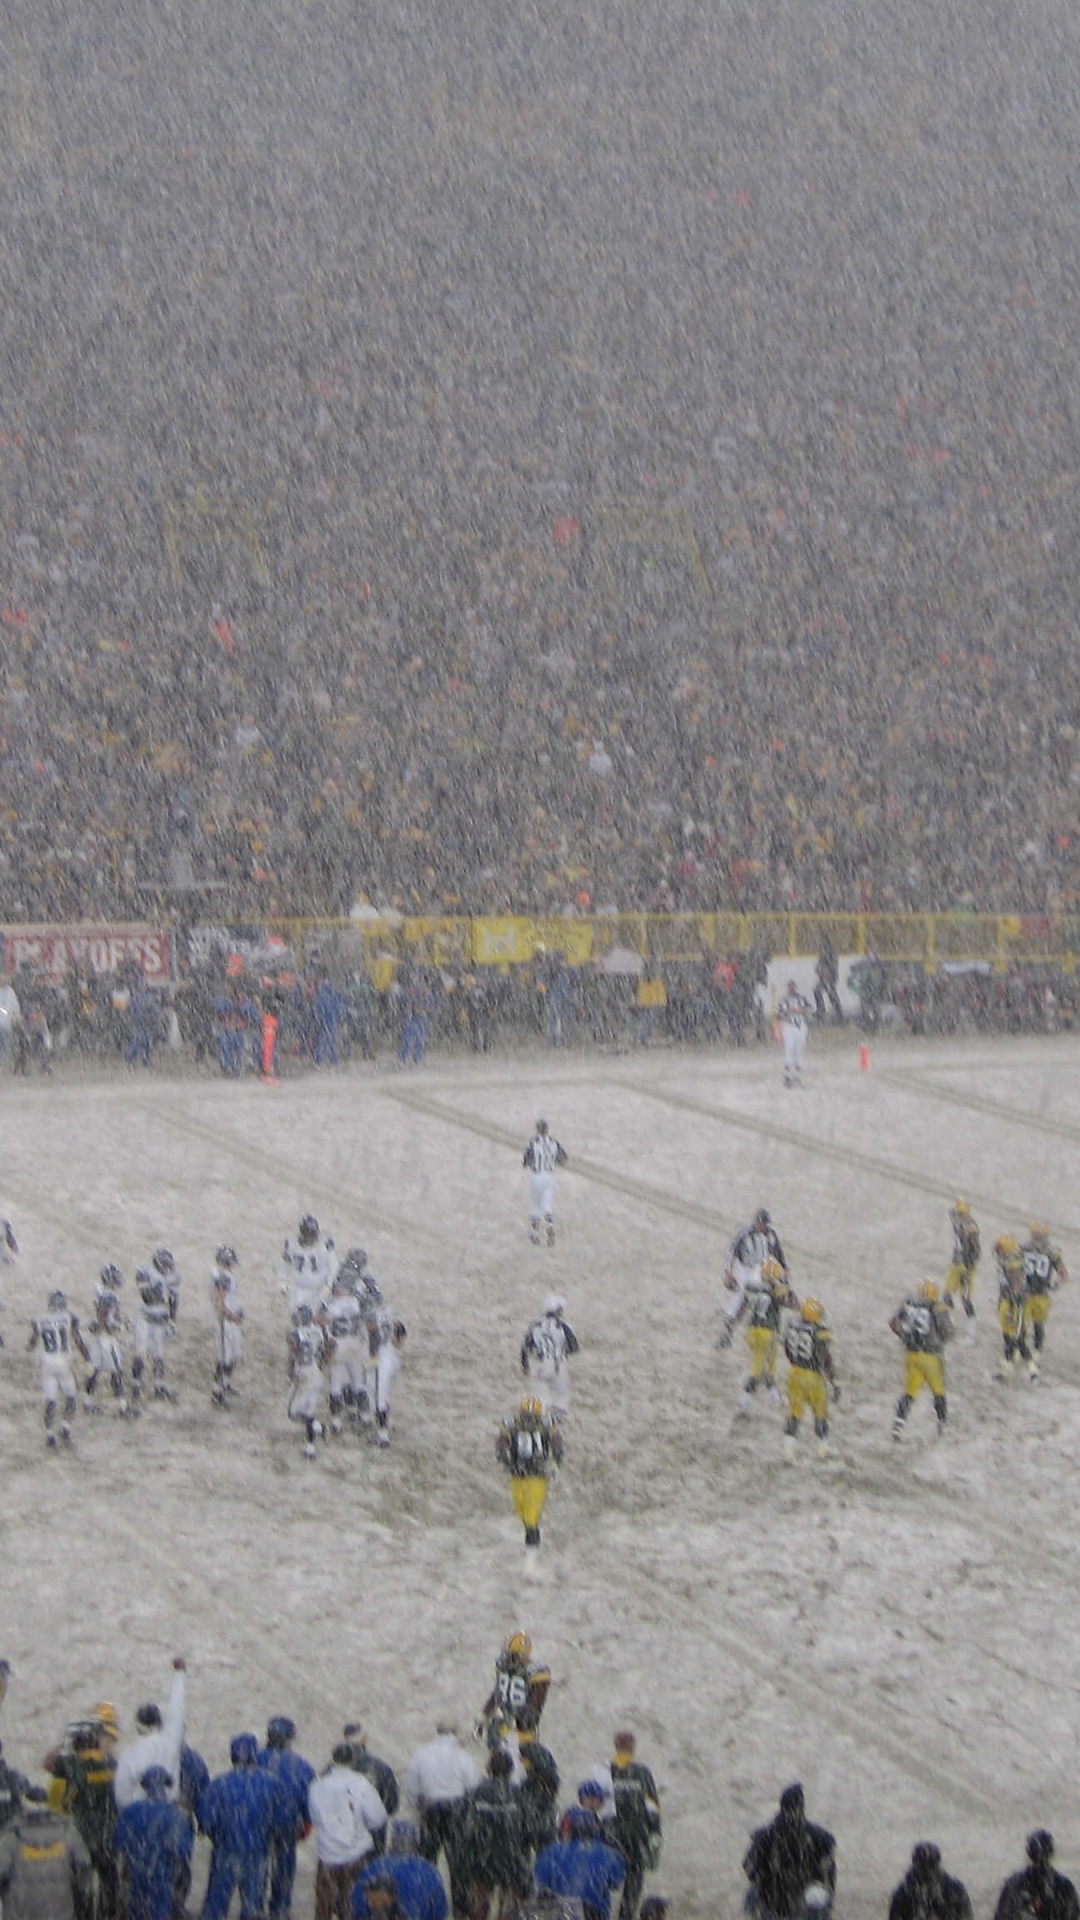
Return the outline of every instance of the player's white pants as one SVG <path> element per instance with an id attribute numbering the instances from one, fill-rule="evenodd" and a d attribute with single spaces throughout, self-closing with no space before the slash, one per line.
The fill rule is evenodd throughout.
<path id="1" fill-rule="evenodd" d="M 91 1357 L 91 1369 L 94 1374 L 115 1375 L 122 1375 L 124 1363 L 123 1350 L 120 1341 L 116 1336 L 107 1334 L 89 1334 L 88 1339 Z"/>
<path id="2" fill-rule="evenodd" d="M 317 1417 L 322 1401 L 324 1385 L 324 1372 L 317 1365 L 300 1369 L 294 1376 L 288 1404 L 288 1417 L 293 1420 L 308 1421 Z"/>
<path id="3" fill-rule="evenodd" d="M 389 1409 L 391 1385 L 399 1369 L 400 1363 L 398 1353 L 390 1343 L 380 1349 L 377 1360 L 367 1366 L 366 1387 L 371 1403 L 377 1413 L 385 1413 Z"/>
<path id="4" fill-rule="evenodd" d="M 570 1385 L 569 1370 L 565 1363 L 554 1364 L 532 1357 L 529 1362 L 528 1379 L 535 1389 L 545 1414 L 553 1414 L 557 1417 L 566 1417 L 569 1409 Z"/>
<path id="5" fill-rule="evenodd" d="M 530 1172 L 528 1177 L 530 1205 L 530 1217 L 531 1221 L 548 1220 L 553 1218 L 555 1188 L 555 1172 Z"/>
<path id="6" fill-rule="evenodd" d="M 62 1354 L 43 1355 L 41 1363 L 41 1387 L 47 1406 L 54 1406 L 58 1398 L 74 1400 L 76 1396 L 76 1382 L 70 1357 Z"/>
<path id="7" fill-rule="evenodd" d="M 149 1320 L 140 1315 L 135 1318 L 134 1331 L 134 1353 L 137 1360 L 144 1360 L 149 1357 L 155 1362 L 164 1363 L 168 1325 L 167 1321 Z"/>
<path id="8" fill-rule="evenodd" d="M 784 1079 L 800 1078 L 805 1058 L 807 1039 L 807 1028 L 803 1025 L 785 1021 L 782 1025 L 782 1040 L 784 1060 Z"/>
<path id="9" fill-rule="evenodd" d="M 358 1394 L 366 1389 L 368 1372 L 367 1342 L 365 1337 L 361 1339 L 346 1338 L 338 1341 L 330 1364 L 329 1375 L 329 1390 L 332 1397 L 337 1398 L 348 1392 Z"/>
<path id="10" fill-rule="evenodd" d="M 219 1366 L 225 1370 L 230 1370 L 240 1362 L 243 1352 L 243 1341 L 242 1328 L 239 1323 L 223 1319 L 217 1322 L 215 1334 L 216 1346 L 216 1358 Z"/>

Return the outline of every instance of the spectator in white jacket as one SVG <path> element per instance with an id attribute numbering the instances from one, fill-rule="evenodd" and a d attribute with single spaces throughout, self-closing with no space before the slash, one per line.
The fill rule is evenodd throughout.
<path id="1" fill-rule="evenodd" d="M 419 1747 L 411 1757 L 405 1781 L 405 1800 L 417 1819 L 420 1831 L 419 1853 L 435 1865 L 441 1849 L 445 1852 L 454 1915 L 461 1915 L 467 1911 L 468 1889 L 462 1861 L 462 1832 L 466 1795 L 479 1784 L 481 1775 L 474 1759 L 460 1744 L 455 1726 L 447 1720 L 438 1724 L 435 1739 Z"/>
<path id="2" fill-rule="evenodd" d="M 344 1742 L 333 1749 L 330 1767 L 309 1785 L 308 1810 L 316 1838 L 317 1854 L 315 1920 L 351 1920 L 351 1897 L 357 1876 L 374 1847 L 373 1836 L 385 1829 L 388 1811 L 371 1781 L 353 1767 L 353 1746 Z"/>
<path id="3" fill-rule="evenodd" d="M 145 1798 L 141 1777 L 151 1767 L 163 1767 L 170 1777 L 169 1800 L 177 1798 L 184 1733 L 186 1662 L 178 1655 L 173 1661 L 174 1676 L 168 1704 L 164 1716 L 156 1704 L 150 1703 L 139 1708 L 135 1717 L 141 1734 L 120 1751 L 112 1790 L 118 1809 L 122 1810 L 134 1801 Z"/>

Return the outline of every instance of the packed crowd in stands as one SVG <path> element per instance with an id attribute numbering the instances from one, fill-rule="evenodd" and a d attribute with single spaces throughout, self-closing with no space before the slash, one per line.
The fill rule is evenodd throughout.
<path id="1" fill-rule="evenodd" d="M 1034 37 L 1010 31 L 1009 71 L 1030 105 L 1000 148 L 999 75 L 976 23 L 963 58 L 940 60 L 915 133 L 861 118 L 857 100 L 890 93 L 906 56 L 898 24 L 853 50 L 854 119 L 810 18 L 770 23 L 752 78 L 734 59 L 699 60 L 695 33 L 671 37 L 646 86 L 630 52 L 556 37 L 539 70 L 498 31 L 488 97 L 448 21 L 437 112 L 420 36 L 407 58 L 391 21 L 358 45 L 346 19 L 312 33 L 305 9 L 299 69 L 320 109 L 311 116 L 240 16 L 219 22 L 221 57 L 208 68 L 158 19 L 163 42 L 86 93 L 77 24 L 49 29 L 49 98 L 14 174 L 1 338 L 9 377 L 0 435 L 0 882 L 8 919 L 119 918 L 201 886 L 228 917 L 347 912 L 359 894 L 408 912 L 703 907 L 1068 910 L 1080 886 L 1080 652 L 1075 645 L 1076 448 L 1062 367 L 1074 357 L 1056 265 L 1072 248 L 1063 195 L 1037 186 L 1031 223 L 1014 210 L 1029 131 L 1036 170 L 1073 135 Z M 394 73 L 399 109 L 372 149 L 355 111 L 381 61 Z M 792 119 L 786 72 L 820 81 L 821 113 Z M 994 210 L 988 236 L 967 201 L 971 177 Z M 944 248 L 927 210 L 961 203 Z M 237 141 L 236 75 L 256 102 Z M 153 137 L 129 143 L 131 100 Z"/>
<path id="2" fill-rule="evenodd" d="M 92 472 L 72 452 L 56 562 L 19 539 L 42 515 L 31 488 L 5 514 L 10 557 L 0 671 L 0 875 L 10 920 L 128 917 L 200 885 L 229 916 L 347 912 L 360 893 L 404 912 L 541 912 L 585 908 L 842 910 L 956 907 L 1045 913 L 1075 904 L 1079 874 L 1076 650 L 1067 629 L 1016 648 L 1011 627 L 969 644 L 881 635 L 877 608 L 851 626 L 832 618 L 770 549 L 768 614 L 733 631 L 691 598 L 673 618 L 643 619 L 630 600 L 605 608 L 553 553 L 491 557 L 453 609 L 419 593 L 414 611 L 382 599 L 327 609 L 292 668 L 271 635 L 297 618 L 284 598 L 249 619 L 198 620 L 165 637 L 141 615 Z M 880 594 L 901 554 L 880 561 Z M 767 645 L 764 624 L 786 638 Z"/>

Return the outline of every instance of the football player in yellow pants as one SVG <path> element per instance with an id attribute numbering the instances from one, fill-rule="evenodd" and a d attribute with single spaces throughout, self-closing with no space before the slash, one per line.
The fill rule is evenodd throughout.
<path id="1" fill-rule="evenodd" d="M 936 1282 L 927 1278 L 889 1320 L 889 1327 L 903 1343 L 905 1365 L 904 1390 L 898 1402 L 893 1425 L 893 1438 L 901 1438 L 910 1408 L 924 1385 L 932 1395 L 940 1435 L 944 1433 L 948 1421 L 943 1351 L 953 1331 L 950 1307 L 939 1299 Z"/>
<path id="2" fill-rule="evenodd" d="M 1068 1281 L 1068 1274 L 1060 1250 L 1051 1245 L 1048 1226 L 1036 1222 L 1030 1229 L 1030 1239 L 1020 1248 L 1025 1278 L 1025 1321 L 1031 1332 L 1031 1354 L 1029 1362 L 1029 1375 L 1033 1382 L 1038 1379 L 1040 1360 L 1045 1344 L 1045 1335 L 1053 1291 Z"/>
<path id="3" fill-rule="evenodd" d="M 827 1326 L 824 1305 L 811 1295 L 803 1303 L 799 1317 L 790 1321 L 784 1335 L 784 1350 L 789 1363 L 787 1383 L 788 1416 L 785 1425 L 785 1453 L 790 1460 L 795 1460 L 800 1421 L 808 1413 L 812 1414 L 819 1455 L 828 1456 L 828 1410 L 830 1385 L 834 1399 L 838 1400 L 840 1389 L 835 1377 L 831 1346 L 831 1333 Z"/>
<path id="4" fill-rule="evenodd" d="M 1026 1293 L 1023 1257 L 1018 1241 L 1011 1235 L 1000 1235 L 993 1245 L 999 1279 L 998 1318 L 1003 1338 L 1003 1355 L 997 1370 L 997 1378 L 1004 1381 L 1009 1378 L 1019 1361 L 1024 1361 L 1032 1372 L 1032 1379 L 1037 1377 L 1037 1366 L 1032 1369 L 1032 1357 L 1027 1341 L 1028 1298 Z"/>
<path id="5" fill-rule="evenodd" d="M 944 1302 L 951 1307 L 954 1295 L 959 1295 L 964 1314 L 972 1322 L 975 1317 L 973 1293 L 975 1274 L 981 1254 L 981 1240 L 979 1227 L 966 1200 L 958 1197 L 949 1213 L 953 1236 L 953 1254 L 944 1284 Z M 973 1326 L 969 1331 L 974 1335 Z"/>
<path id="6" fill-rule="evenodd" d="M 526 1395 L 514 1416 L 503 1422 L 496 1438 L 496 1455 L 510 1472 L 512 1501 L 524 1529 L 526 1554 L 533 1555 L 540 1545 L 540 1522 L 547 1494 L 549 1471 L 562 1459 L 563 1443 L 559 1426 L 544 1415 L 540 1399 Z"/>
<path id="7" fill-rule="evenodd" d="M 761 1385 L 772 1395 L 778 1397 L 775 1376 L 780 1343 L 781 1316 L 784 1309 L 795 1309 L 798 1305 L 797 1297 L 787 1283 L 785 1270 L 771 1255 L 763 1261 L 759 1272 L 748 1281 L 735 1318 L 747 1317 L 746 1340 L 750 1356 L 750 1368 L 737 1411 L 742 1417 L 749 1413 L 753 1397 Z"/>

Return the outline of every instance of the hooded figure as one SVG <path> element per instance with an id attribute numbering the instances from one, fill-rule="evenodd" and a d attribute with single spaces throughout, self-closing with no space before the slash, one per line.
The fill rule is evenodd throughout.
<path id="1" fill-rule="evenodd" d="M 836 1881 L 834 1835 L 806 1820 L 804 1789 L 795 1783 L 782 1792 L 778 1814 L 770 1824 L 754 1832 L 742 1865 L 749 1882 L 744 1910 L 758 1920 L 824 1920 L 831 1908 Z"/>

